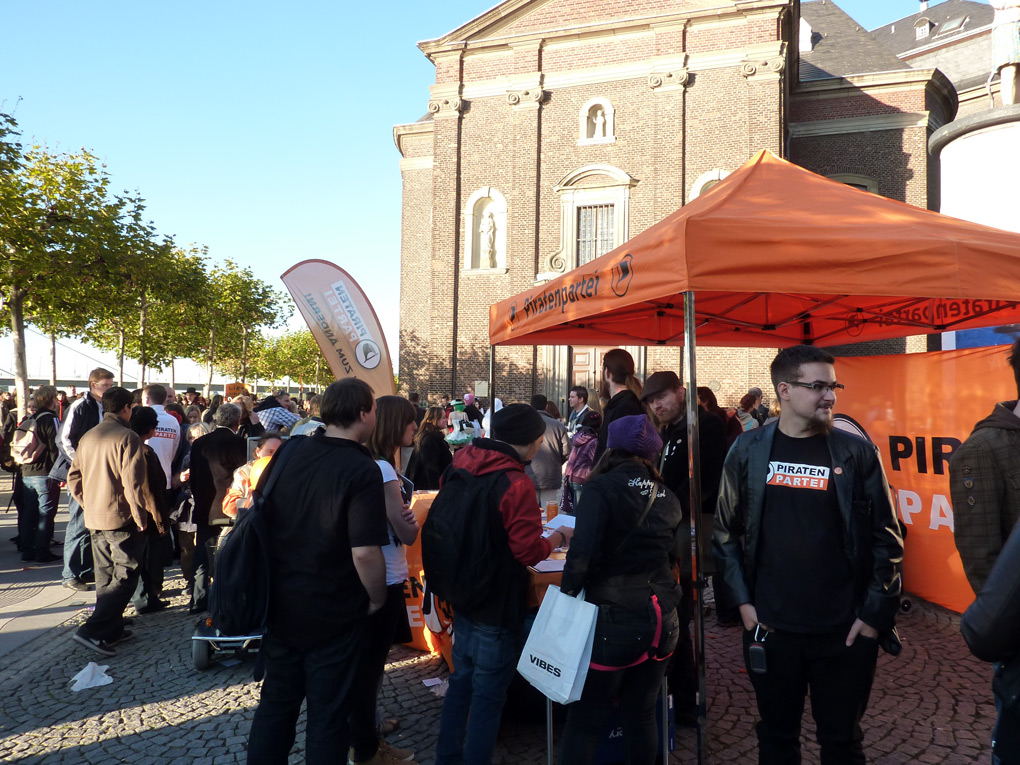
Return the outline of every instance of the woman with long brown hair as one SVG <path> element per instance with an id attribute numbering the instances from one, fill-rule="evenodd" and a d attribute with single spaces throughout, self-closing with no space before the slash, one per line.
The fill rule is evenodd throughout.
<path id="1" fill-rule="evenodd" d="M 414 438 L 414 448 L 408 462 L 406 474 L 418 490 L 438 490 L 442 474 L 452 462 L 452 453 L 445 439 L 447 428 L 447 419 L 445 410 L 441 407 L 429 407 Z"/>

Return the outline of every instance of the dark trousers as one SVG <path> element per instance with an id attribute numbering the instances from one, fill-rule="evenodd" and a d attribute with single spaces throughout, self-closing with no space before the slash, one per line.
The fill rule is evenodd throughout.
<path id="1" fill-rule="evenodd" d="M 678 641 L 668 669 L 667 676 L 669 691 L 673 696 L 677 715 L 688 716 L 695 713 L 697 700 L 698 682 L 690 624 L 693 607 L 693 587 L 689 572 L 685 577 L 681 577 L 680 586 L 682 595 L 680 604 L 677 609 L 679 621 L 679 632 Z"/>
<path id="2" fill-rule="evenodd" d="M 263 641 L 261 651 L 266 667 L 259 705 L 254 716 L 249 736 L 247 762 L 251 765 L 285 765 L 296 735 L 296 726 L 302 702 L 307 699 L 307 716 L 305 761 L 311 765 L 345 763 L 349 745 L 348 721 L 355 677 L 362 650 L 365 625 L 363 620 L 352 625 L 346 633 L 313 650 L 297 650 L 268 633 Z"/>
<path id="3" fill-rule="evenodd" d="M 49 553 L 49 544 L 53 534 L 55 516 L 60 493 L 59 482 L 46 476 L 29 476 L 22 478 L 21 494 L 22 498 L 22 507 L 19 512 L 19 540 L 23 560 L 37 559 Z"/>
<path id="4" fill-rule="evenodd" d="M 212 562 L 209 557 L 207 543 L 219 537 L 224 527 L 199 523 L 195 539 L 194 553 L 192 562 L 194 570 L 193 592 L 189 607 L 189 611 L 206 611 L 208 607 L 208 594 L 210 578 L 213 574 L 212 567 Z"/>
<path id="5" fill-rule="evenodd" d="M 108 639 L 117 637 L 123 630 L 123 613 L 137 586 L 140 565 L 145 545 L 145 534 L 131 525 L 119 530 L 91 530 L 91 542 L 95 565 L 96 587 L 96 606 L 94 612 L 79 629 L 80 633 L 89 638 Z"/>
<path id="6" fill-rule="evenodd" d="M 404 583 L 387 586 L 387 599 L 383 608 L 367 618 L 367 633 L 351 699 L 350 726 L 350 737 L 355 762 L 363 762 L 371 759 L 379 748 L 376 730 L 376 703 L 379 684 L 385 668 L 385 661 L 395 636 L 399 619 L 405 616 Z"/>
<path id="7" fill-rule="evenodd" d="M 561 763 L 592 763 L 602 738 L 606 735 L 608 717 L 615 703 L 619 704 L 623 722 L 629 765 L 653 765 L 658 751 L 658 734 L 655 715 L 655 703 L 668 662 L 648 659 L 635 666 L 611 671 L 589 670 L 580 700 L 570 705 L 559 757 Z M 638 651 L 647 651 L 653 632 L 647 616 L 635 614 L 625 609 L 601 606 L 592 655 L 592 662 L 609 666 L 625 665 L 635 660 L 635 644 L 642 647 Z M 675 610 L 663 614 L 660 654 L 668 654 L 678 644 L 679 620 Z"/>
<path id="8" fill-rule="evenodd" d="M 157 605 L 163 588 L 164 578 L 164 566 L 170 554 L 170 540 L 169 535 L 161 536 L 151 520 L 145 532 L 146 542 L 145 549 L 141 563 L 139 581 L 131 601 L 135 608 L 140 611 L 145 608 Z"/>
<path id="9" fill-rule="evenodd" d="M 810 688 L 811 703 L 823 765 L 865 762 L 860 723 L 866 709 L 877 663 L 878 640 L 858 636 L 852 646 L 845 646 L 846 632 L 822 635 L 810 635 L 781 632 L 770 632 L 764 642 L 767 667 L 766 673 L 752 672 L 748 661 L 748 647 L 753 641 L 753 633 L 745 630 L 743 637 L 745 663 L 755 691 L 760 720 L 757 726 L 760 765 L 787 765 L 801 762 L 800 732 L 805 696 Z"/>

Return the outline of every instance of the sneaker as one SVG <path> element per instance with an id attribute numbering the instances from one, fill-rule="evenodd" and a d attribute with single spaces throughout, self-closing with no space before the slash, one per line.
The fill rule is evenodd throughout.
<path id="1" fill-rule="evenodd" d="M 106 641 L 96 638 L 90 638 L 76 631 L 72 637 L 74 641 L 104 656 L 111 657 L 116 655 L 116 651 Z"/>
<path id="2" fill-rule="evenodd" d="M 412 762 L 415 754 L 413 750 L 403 749 L 395 747 L 389 744 L 384 740 L 380 738 L 378 751 L 392 760 L 399 762 Z"/>
<path id="3" fill-rule="evenodd" d="M 170 606 L 170 601 L 162 600 L 158 600 L 140 608 L 135 607 L 138 614 L 145 614 L 154 613 L 165 609 Z"/>
<path id="4" fill-rule="evenodd" d="M 77 579 L 71 579 L 67 580 L 63 580 L 62 585 L 65 588 L 82 592 L 90 591 L 93 587 Z"/>
<path id="5" fill-rule="evenodd" d="M 117 637 L 107 639 L 106 643 L 110 646 L 113 646 L 133 639 L 134 634 L 131 630 L 123 629 Z"/>

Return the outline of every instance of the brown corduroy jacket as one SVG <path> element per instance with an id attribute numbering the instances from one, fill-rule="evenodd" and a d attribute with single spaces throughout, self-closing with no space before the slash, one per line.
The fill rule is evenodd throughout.
<path id="1" fill-rule="evenodd" d="M 976 424 L 972 433 L 954 453 L 949 463 L 950 487 L 954 518 L 954 538 L 968 579 L 975 593 L 979 593 L 1008 537 L 1020 517 L 1020 418 L 1013 413 L 1017 400 L 997 403 L 990 415 Z"/>
<path id="2" fill-rule="evenodd" d="M 91 530 L 121 530 L 133 520 L 138 529 L 144 529 L 148 525 L 144 492 L 146 476 L 146 463 L 140 438 L 112 413 L 104 413 L 102 422 L 87 432 L 81 439 L 68 474 L 68 487 L 70 495 L 83 507 L 86 527 Z"/>

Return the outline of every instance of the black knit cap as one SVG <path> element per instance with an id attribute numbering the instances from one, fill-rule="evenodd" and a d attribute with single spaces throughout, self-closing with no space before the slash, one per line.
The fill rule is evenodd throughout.
<path id="1" fill-rule="evenodd" d="M 522 403 L 516 403 L 505 406 L 492 415 L 492 438 L 517 446 L 523 446 L 530 445 L 546 432 L 546 423 L 538 412 L 530 406 Z"/>

